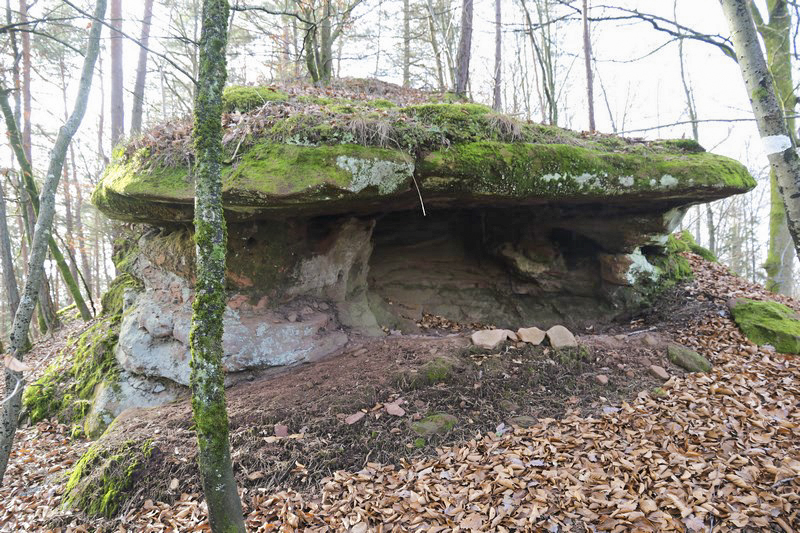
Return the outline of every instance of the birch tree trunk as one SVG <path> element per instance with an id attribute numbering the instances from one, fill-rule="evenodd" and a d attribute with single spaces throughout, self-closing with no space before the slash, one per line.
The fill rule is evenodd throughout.
<path id="1" fill-rule="evenodd" d="M 495 64 L 494 69 L 493 102 L 492 106 L 494 110 L 498 112 L 502 110 L 502 31 L 502 15 L 501 6 L 502 0 L 495 0 Z"/>
<path id="2" fill-rule="evenodd" d="M 131 135 L 141 133 L 143 113 L 144 94 L 147 69 L 147 63 L 149 38 L 152 18 L 153 14 L 153 0 L 145 0 L 144 11 L 142 22 L 137 70 L 133 94 L 133 106 L 131 116 Z"/>
<path id="3" fill-rule="evenodd" d="M 791 53 L 791 19 L 786 0 L 767 0 L 768 21 L 764 21 L 759 10 L 754 4 L 750 3 L 751 12 L 757 29 L 765 44 L 767 65 L 773 79 L 777 95 L 785 114 L 789 134 L 797 147 L 794 113 L 796 98 L 792 76 Z M 767 259 L 764 266 L 767 273 L 766 288 L 771 291 L 791 296 L 793 290 L 793 269 L 795 256 L 792 240 L 787 227 L 785 210 L 775 174 L 770 172 L 770 192 L 769 245 Z"/>
<path id="4" fill-rule="evenodd" d="M 469 71 L 471 51 L 472 30 L 473 18 L 473 0 L 463 0 L 461 26 L 461 33 L 459 41 L 456 64 L 457 71 L 456 76 L 455 91 L 458 96 L 466 96 L 467 88 L 469 80 Z"/>
<path id="5" fill-rule="evenodd" d="M 190 382 L 194 419 L 198 442 L 198 461 L 212 529 L 216 532 L 245 532 L 242 508 L 233 473 L 229 439 L 229 427 L 225 400 L 222 339 L 223 331 L 223 315 L 226 305 L 225 278 L 227 241 L 226 226 L 222 207 L 220 163 L 222 157 L 221 96 L 227 75 L 226 66 L 227 23 L 229 8 L 227 0 L 203 0 L 202 23 L 199 53 L 199 71 L 194 110 L 194 139 L 196 158 L 194 173 L 196 191 L 194 220 L 196 249 L 196 289 L 190 334 L 191 361 Z"/>
<path id="6" fill-rule="evenodd" d="M 78 92 L 72 113 L 66 122 L 60 129 L 52 148 L 47 172 L 41 193 L 39 215 L 37 219 L 28 262 L 29 272 L 17 312 L 12 324 L 10 354 L 18 359 L 22 358 L 28 329 L 36 302 L 38 289 L 44 274 L 44 261 L 51 236 L 52 224 L 55 212 L 55 198 L 61 172 L 71 140 L 77 131 L 85 113 L 92 81 L 94 66 L 99 53 L 102 24 L 96 21 L 92 23 L 80 78 Z M 3 405 L 2 421 L 0 419 L 0 483 L 3 478 L 6 470 L 21 407 L 21 399 L 24 386 L 21 372 L 15 372 L 6 368 L 6 391 L 16 391 L 7 403 Z M 105 14 L 107 0 L 97 0 L 94 15 L 95 20 L 102 20 Z"/>
<path id="7" fill-rule="evenodd" d="M 795 251 L 800 250 L 800 159 L 787 127 L 783 109 L 776 95 L 774 84 L 763 55 L 747 0 L 722 0 L 721 4 L 730 27 L 735 51 L 763 143 L 778 185 L 778 190 L 783 201 L 787 219 L 788 228 L 794 243 Z"/>

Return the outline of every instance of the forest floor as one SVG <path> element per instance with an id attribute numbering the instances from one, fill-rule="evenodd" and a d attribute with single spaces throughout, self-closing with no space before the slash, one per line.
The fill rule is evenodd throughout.
<path id="1" fill-rule="evenodd" d="M 748 342 L 731 320 L 725 303 L 731 298 L 776 299 L 760 287 L 729 274 L 724 267 L 688 254 L 696 279 L 662 296 L 656 306 L 629 323 L 578 335 L 589 356 L 556 354 L 547 348 L 510 344 L 497 351 L 476 350 L 458 325 L 435 320 L 430 335 L 356 339 L 341 356 L 232 387 L 228 393 L 234 459 L 249 528 L 254 531 L 454 530 L 647 531 L 800 531 L 800 360 Z M 190 406 L 186 401 L 159 408 L 133 411 L 118 422 L 104 440 L 151 440 L 154 452 L 137 473 L 131 497 L 113 520 L 90 519 L 60 506 L 65 474 L 90 443 L 69 437 L 69 427 L 48 421 L 20 429 L 0 498 L 0 531 L 186 531 L 209 530 L 197 476 Z M 709 374 L 686 374 L 666 360 L 666 343 L 677 342 L 700 352 L 715 365 Z M 444 434 L 420 436 L 412 426 L 434 414 L 451 415 L 456 425 Z M 40 343 L 26 359 L 38 371 L 65 343 L 61 337 Z M 651 365 L 663 366 L 671 376 L 666 382 L 652 374 Z M 800 312 L 800 302 L 780 300 Z"/>

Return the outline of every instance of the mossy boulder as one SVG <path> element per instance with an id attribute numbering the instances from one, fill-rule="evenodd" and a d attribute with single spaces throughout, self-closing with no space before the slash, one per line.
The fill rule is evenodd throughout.
<path id="1" fill-rule="evenodd" d="M 413 432 L 424 437 L 428 437 L 434 435 L 439 435 L 447 433 L 453 429 L 459 421 L 454 415 L 443 413 L 437 413 L 425 417 L 417 421 L 411 423 L 411 428 Z"/>
<path id="2" fill-rule="evenodd" d="M 711 363 L 704 357 L 695 351 L 678 344 L 672 343 L 667 346 L 667 354 L 670 362 L 684 369 L 689 372 L 709 372 L 712 368 Z"/>
<path id="3" fill-rule="evenodd" d="M 99 319 L 90 325 L 78 335 L 70 339 L 66 347 L 38 380 L 27 387 L 23 395 L 23 406 L 24 412 L 32 423 L 45 419 L 54 418 L 63 423 L 73 424 L 82 432 L 82 422 L 89 411 L 96 387 L 106 381 L 114 382 L 119 371 L 114 355 L 114 349 L 118 340 L 119 326 L 119 315 Z"/>
<path id="4" fill-rule="evenodd" d="M 144 442 L 126 441 L 120 444 L 107 444 L 101 440 L 92 445 L 84 454 L 72 469 L 64 491 L 65 504 L 70 507 L 78 508 L 92 517 L 102 516 L 109 519 L 116 514 L 121 504 L 128 499 L 130 491 L 134 485 L 135 477 L 140 467 L 152 454 L 152 444 L 149 440 Z"/>
<path id="5" fill-rule="evenodd" d="M 753 342 L 759 345 L 772 345 L 779 353 L 800 354 L 800 315 L 785 305 L 770 301 L 765 302 L 746 299 L 736 299 L 729 304 L 733 318 L 744 334 Z"/>

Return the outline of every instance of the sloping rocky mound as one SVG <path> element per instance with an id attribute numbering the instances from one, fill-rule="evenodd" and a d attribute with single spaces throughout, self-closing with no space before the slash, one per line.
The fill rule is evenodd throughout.
<path id="1" fill-rule="evenodd" d="M 352 82 L 346 90 L 326 92 L 237 87 L 226 91 L 223 199 L 228 225 L 228 308 L 225 318 L 225 363 L 230 383 L 269 368 L 317 360 L 341 350 L 353 335 L 383 335 L 389 332 L 422 333 L 423 316 L 438 315 L 453 323 L 494 325 L 511 328 L 563 324 L 572 327 L 610 321 L 644 306 L 662 288 L 690 272 L 685 260 L 670 252 L 668 237 L 690 205 L 748 191 L 756 184 L 743 166 L 733 160 L 707 152 L 689 140 L 647 142 L 601 135 L 586 135 L 518 120 L 473 103 L 366 82 Z M 118 268 L 136 282 L 124 292 L 112 382 L 99 386 L 91 410 L 89 434 L 96 434 L 126 407 L 173 396 L 188 383 L 188 335 L 193 294 L 194 246 L 191 223 L 193 203 L 191 124 L 188 119 L 162 125 L 118 148 L 92 200 L 109 218 L 151 225 L 119 245 Z"/>

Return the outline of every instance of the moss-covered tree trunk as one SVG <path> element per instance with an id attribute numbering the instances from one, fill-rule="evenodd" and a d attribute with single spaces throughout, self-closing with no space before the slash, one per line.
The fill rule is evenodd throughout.
<path id="1" fill-rule="evenodd" d="M 794 114 L 796 99 L 792 77 L 790 28 L 791 20 L 786 0 L 767 0 L 768 20 L 764 20 L 756 6 L 750 3 L 757 29 L 764 40 L 767 64 L 773 78 L 778 98 L 785 113 L 789 134 L 797 145 Z M 787 224 L 786 213 L 774 170 L 770 174 L 770 193 L 769 246 L 767 259 L 764 265 L 767 275 L 766 288 L 771 291 L 791 295 L 793 290 L 792 272 L 795 254 Z"/>
<path id="2" fill-rule="evenodd" d="M 730 28 L 737 58 L 765 149 L 777 182 L 779 192 L 784 204 L 788 228 L 794 243 L 795 251 L 800 250 L 800 159 L 792 135 L 788 129 L 783 108 L 776 94 L 775 85 L 761 49 L 748 0 L 722 0 L 721 4 Z"/>
<path id="3" fill-rule="evenodd" d="M 203 0 L 199 57 L 199 70 L 194 109 L 194 139 L 196 158 L 194 173 L 196 194 L 194 219 L 196 248 L 196 290 L 190 334 L 191 362 L 190 382 L 194 417 L 199 449 L 198 462 L 208 507 L 211 526 L 214 532 L 245 531 L 242 510 L 233 473 L 229 439 L 229 428 L 225 400 L 222 339 L 223 329 L 223 315 L 226 305 L 225 278 L 226 252 L 226 228 L 222 206 L 220 164 L 222 157 L 222 131 L 221 127 L 222 93 L 226 78 L 226 61 L 227 27 L 229 8 L 227 0 Z"/>
<path id="4" fill-rule="evenodd" d="M 106 0 L 97 0 L 94 15 L 96 21 L 92 23 L 74 108 L 69 118 L 59 131 L 50 154 L 50 159 L 39 201 L 40 205 L 28 261 L 29 271 L 19 306 L 12 325 L 10 354 L 21 359 L 27 339 L 27 333 L 36 303 L 38 293 L 44 274 L 44 262 L 51 233 L 53 219 L 55 214 L 56 192 L 69 146 L 85 114 L 96 60 L 99 53 L 102 24 L 97 21 L 102 21 L 106 8 Z M 6 390 L 15 392 L 3 406 L 2 418 L 0 422 L 0 482 L 5 473 L 21 408 L 21 398 L 24 386 L 21 372 L 16 372 L 6 367 Z M 17 387 L 18 382 L 23 386 Z"/>

